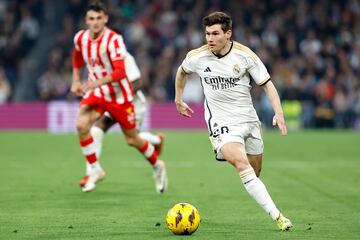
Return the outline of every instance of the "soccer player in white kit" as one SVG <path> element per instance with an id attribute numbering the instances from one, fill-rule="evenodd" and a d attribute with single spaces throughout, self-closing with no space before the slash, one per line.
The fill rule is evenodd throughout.
<path id="1" fill-rule="evenodd" d="M 253 105 L 250 93 L 250 76 L 257 84 L 263 88 L 269 99 L 275 113 L 273 120 L 273 125 L 278 125 L 281 135 L 287 135 L 287 130 L 279 97 L 277 92 L 264 65 L 255 53 L 245 46 L 232 40 L 232 21 L 229 15 L 222 12 L 215 12 L 210 14 L 203 19 L 207 44 L 189 52 L 177 72 L 175 85 L 176 91 L 175 101 L 178 112 L 185 117 L 191 117 L 193 111 L 183 100 L 183 92 L 185 87 L 187 74 L 196 73 L 200 76 L 205 98 L 204 104 L 205 112 L 205 120 L 207 124 L 212 144 L 218 160 L 225 160 L 235 167 L 238 172 L 244 186 L 247 191 L 256 201 L 276 222 L 280 230 L 286 231 L 292 228 L 292 222 L 283 216 L 274 203 L 262 181 L 258 178 L 262 164 L 263 144 L 260 129 L 260 122 Z"/>

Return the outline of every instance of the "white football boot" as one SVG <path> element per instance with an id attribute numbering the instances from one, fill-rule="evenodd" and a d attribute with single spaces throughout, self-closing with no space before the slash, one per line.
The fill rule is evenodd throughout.
<path id="1" fill-rule="evenodd" d="M 82 187 L 82 191 L 85 192 L 89 192 L 93 190 L 96 186 L 96 182 L 100 181 L 101 180 L 105 177 L 105 173 L 101 168 L 99 169 L 93 169 L 93 170 L 89 175 L 84 177 L 84 178 L 87 177 L 85 184 Z"/>
<path id="2" fill-rule="evenodd" d="M 153 171 L 153 175 L 155 183 L 156 191 L 159 193 L 164 193 L 167 188 L 168 182 L 168 181 L 165 164 L 164 161 L 160 160 L 159 159 L 156 167 L 155 167 Z"/>

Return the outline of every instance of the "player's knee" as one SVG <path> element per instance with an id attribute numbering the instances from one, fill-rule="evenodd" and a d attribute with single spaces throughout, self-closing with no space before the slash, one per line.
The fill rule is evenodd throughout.
<path id="1" fill-rule="evenodd" d="M 250 165 L 244 162 L 237 162 L 235 165 L 235 169 L 236 167 L 237 171 L 242 171 L 247 169 L 252 166 L 250 166 Z"/>
<path id="2" fill-rule="evenodd" d="M 88 132 L 90 128 L 88 123 L 87 122 L 80 119 L 80 121 L 79 119 L 76 123 L 76 128 L 78 133 L 80 134 L 84 134 Z"/>
<path id="3" fill-rule="evenodd" d="M 80 134 L 85 134 L 90 130 L 82 125 L 77 125 L 76 128 L 77 128 L 77 132 Z"/>
<path id="4" fill-rule="evenodd" d="M 250 165 L 246 159 L 244 158 L 242 158 L 237 156 L 230 160 L 230 161 L 232 164 L 237 170 L 237 171 L 241 171 L 246 169 L 250 167 Z"/>

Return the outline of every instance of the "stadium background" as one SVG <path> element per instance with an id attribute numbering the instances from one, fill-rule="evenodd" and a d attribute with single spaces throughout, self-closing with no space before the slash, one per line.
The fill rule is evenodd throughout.
<path id="1" fill-rule="evenodd" d="M 110 26 L 122 32 L 129 50 L 136 58 L 141 68 L 143 86 L 149 101 L 149 110 L 145 118 L 144 128 L 163 130 L 166 137 L 161 159 L 166 161 L 170 183 L 169 188 L 164 195 L 155 194 L 150 167 L 136 151 L 128 146 L 120 134 L 108 134 L 105 138 L 101 162 L 107 174 L 106 179 L 90 194 L 81 193 L 77 183 L 84 172 L 84 162 L 74 128 L 74 120 L 79 101 L 68 94 L 71 81 L 71 52 L 74 33 L 83 26 L 83 12 L 88 1 L 76 0 L 49 1 L 41 0 L 0 0 L 0 239 L 173 239 L 173 235 L 167 230 L 165 219 L 166 211 L 177 202 L 189 202 L 199 209 L 202 219 L 200 229 L 190 238 L 211 240 L 226 239 L 270 239 L 360 239 L 359 145 L 360 139 L 360 83 L 359 76 L 360 54 L 360 0 L 314 0 L 310 1 L 280 0 L 255 1 L 247 0 L 230 1 L 218 0 L 106 0 L 110 13 Z M 195 75 L 189 80 L 185 98 L 196 111 L 191 119 L 179 117 L 173 102 L 175 71 L 188 50 L 204 44 L 201 17 L 213 10 L 223 10 L 232 15 L 234 22 L 234 39 L 252 48 L 265 63 L 280 93 L 290 131 L 287 137 L 280 136 L 277 129 L 264 131 L 265 153 L 261 177 L 276 203 L 294 223 L 294 231 L 285 233 L 277 231 L 276 226 L 245 192 L 238 176 L 228 164 L 215 161 L 203 120 L 201 87 Z M 259 88 L 254 87 L 252 92 L 255 105 L 265 128 L 270 127 L 272 113 L 268 102 Z"/>
<path id="2" fill-rule="evenodd" d="M 171 104 L 174 98 L 174 79 L 175 72 L 188 50 L 201 46 L 204 42 L 201 20 L 204 15 L 213 10 L 222 10 L 228 12 L 233 18 L 233 38 L 254 50 L 266 65 L 280 93 L 290 128 L 345 128 L 360 129 L 360 81 L 359 77 L 360 55 L 360 4 L 358 0 L 335 1 L 326 0 L 300 1 L 271 0 L 267 1 L 169 0 L 165 1 L 128 0 L 124 1 L 109 0 L 105 2 L 109 10 L 110 26 L 123 34 L 128 49 L 135 57 L 141 69 L 143 87 L 150 103 L 149 127 L 161 127 L 159 122 L 165 118 L 170 122 L 166 128 L 175 127 L 179 125 L 170 123 L 175 119 L 169 105 L 171 116 L 158 116 L 157 105 Z M 32 121 L 46 123 L 35 128 L 45 129 L 50 124 L 48 119 L 50 114 L 48 103 L 55 101 L 62 101 L 61 106 L 69 104 L 57 118 L 59 122 L 65 122 L 63 118 L 73 115 L 73 103 L 78 101 L 68 93 L 71 82 L 71 60 L 72 40 L 76 31 L 83 27 L 83 13 L 88 1 L 75 0 L 53 1 L 35 0 L 15 1 L 0 1 L 0 128 L 33 128 L 26 124 Z M 271 124 L 272 110 L 262 91 L 257 88 L 253 88 L 254 103 L 265 128 Z M 198 104 L 201 110 L 202 95 L 199 81 L 196 77 L 189 79 L 185 99 L 189 103 Z M 48 112 L 42 116 L 35 114 L 43 111 Z"/>

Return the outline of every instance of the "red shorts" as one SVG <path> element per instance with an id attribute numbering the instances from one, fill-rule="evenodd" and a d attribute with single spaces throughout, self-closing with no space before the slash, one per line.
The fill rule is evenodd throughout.
<path id="1" fill-rule="evenodd" d="M 122 104 L 114 103 L 105 101 L 104 99 L 94 96 L 94 94 L 89 94 L 91 95 L 86 98 L 82 99 L 79 106 L 86 105 L 94 109 L 102 115 L 103 115 L 105 111 L 109 112 L 113 119 L 120 124 L 121 127 L 125 129 L 132 129 L 136 128 L 136 122 L 135 115 L 134 106 L 133 102 L 130 102 Z"/>

